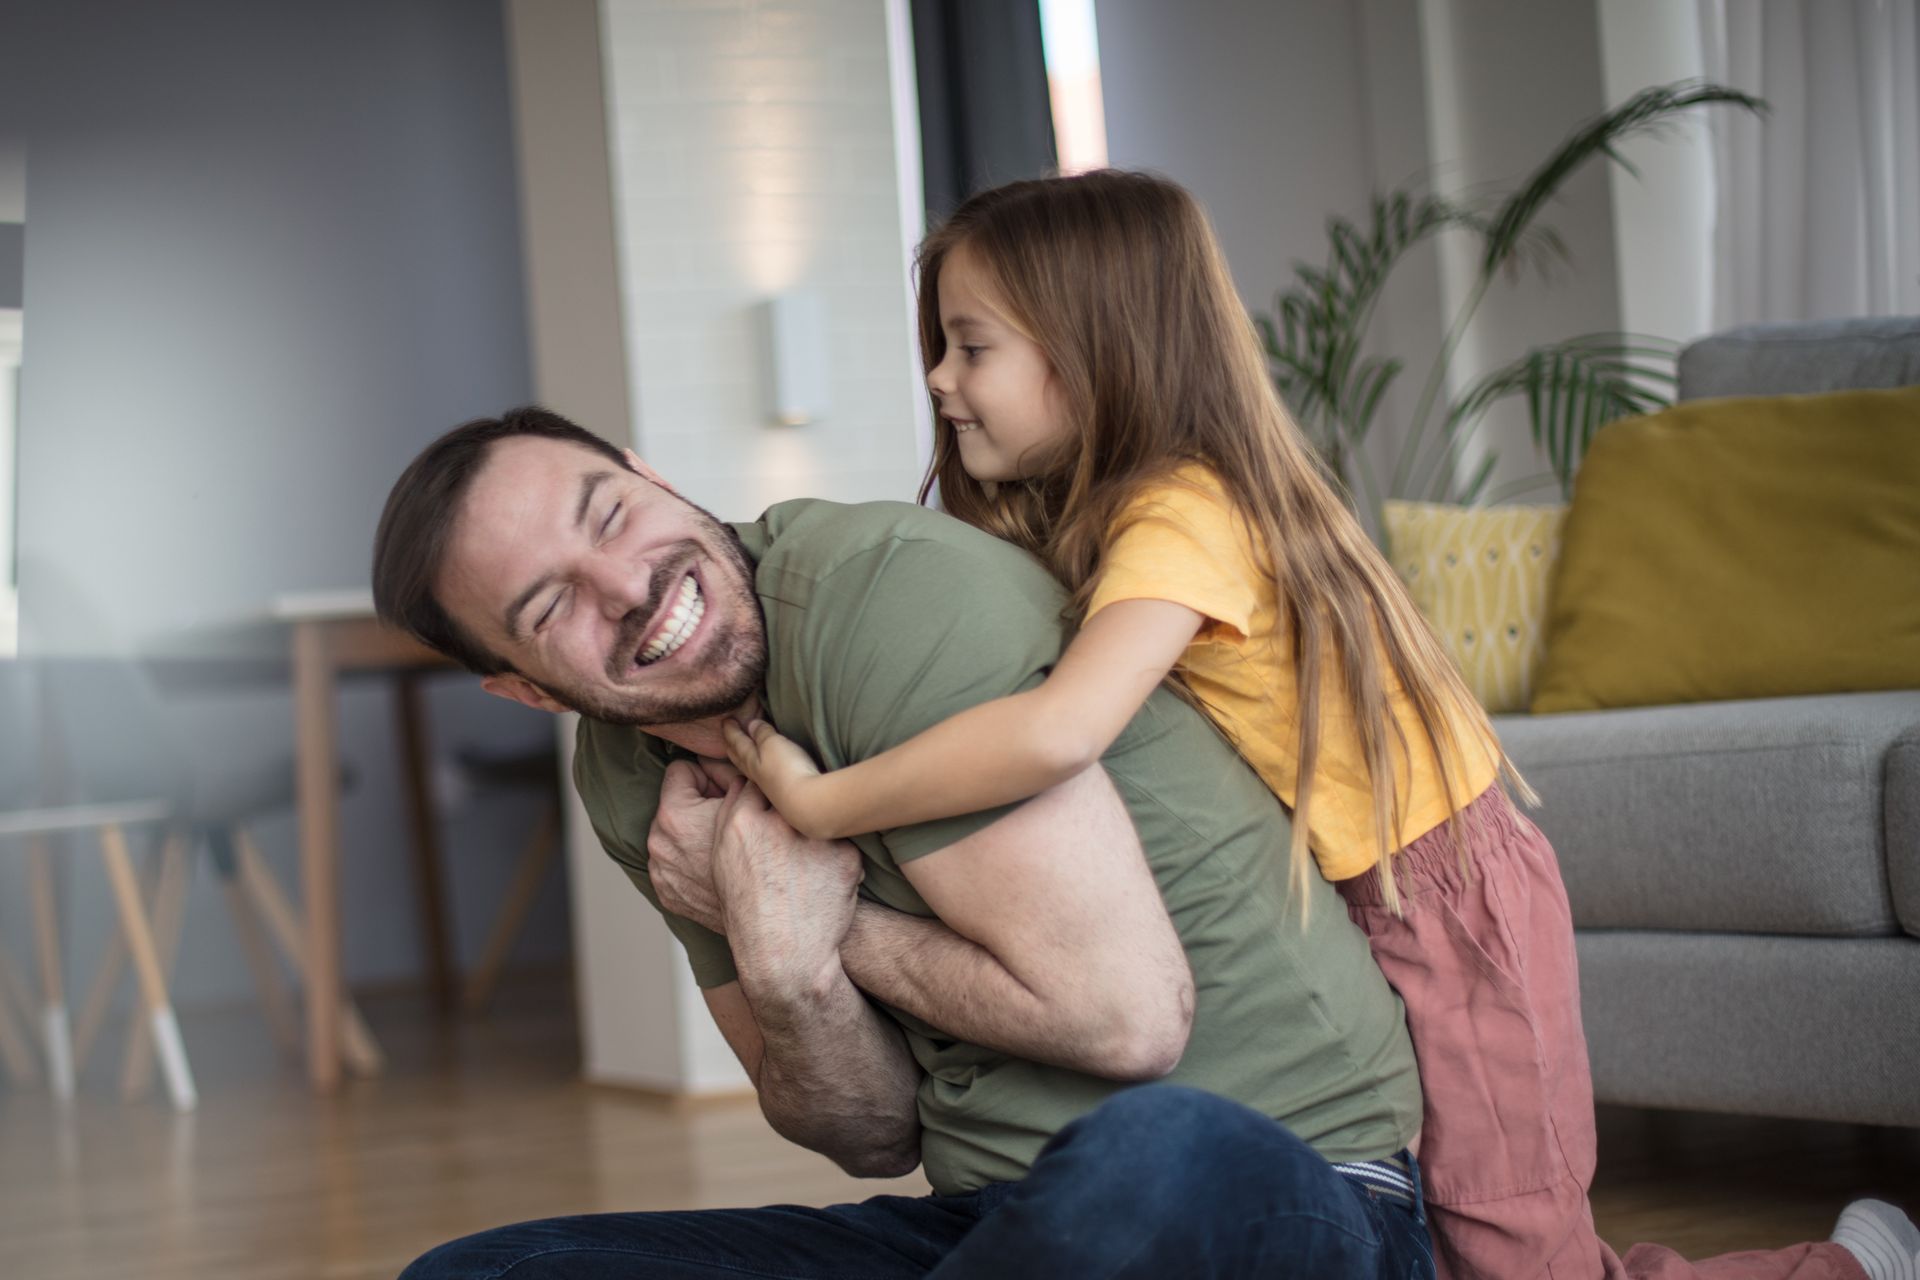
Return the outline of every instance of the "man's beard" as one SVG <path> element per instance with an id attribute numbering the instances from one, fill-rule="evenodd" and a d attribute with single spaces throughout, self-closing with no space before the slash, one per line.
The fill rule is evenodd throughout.
<path id="1" fill-rule="evenodd" d="M 655 570 L 647 601 L 624 618 L 608 662 L 608 678 L 617 684 L 619 671 L 629 667 L 648 624 L 657 617 L 667 592 L 676 591 L 699 551 L 712 552 L 720 581 L 706 581 L 708 624 L 714 629 L 696 679 L 690 672 L 679 690 L 578 688 L 533 681 L 544 692 L 588 718 L 612 724 L 642 728 L 692 722 L 736 710 L 763 686 L 767 664 L 764 613 L 752 587 L 756 569 L 735 531 L 703 509 L 694 507 L 707 527 L 705 541 L 689 544 L 689 554 Z"/>

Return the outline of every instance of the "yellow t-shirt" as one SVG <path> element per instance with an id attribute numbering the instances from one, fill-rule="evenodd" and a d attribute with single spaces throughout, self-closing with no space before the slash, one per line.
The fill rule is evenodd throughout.
<path id="1" fill-rule="evenodd" d="M 1088 608 L 1088 617 L 1118 600 L 1162 599 L 1192 608 L 1208 620 L 1181 660 L 1194 692 L 1210 707 L 1241 753 L 1285 804 L 1295 805 L 1298 773 L 1299 695 L 1286 621 L 1272 576 L 1263 566 L 1270 563 L 1216 477 L 1204 467 L 1187 466 L 1166 483 L 1150 487 L 1122 516 L 1119 536 L 1107 550 Z M 1326 878 L 1335 882 L 1363 874 L 1377 862 L 1376 823 L 1363 755 L 1351 715 L 1345 710 L 1339 661 L 1330 649 L 1322 658 L 1322 727 L 1308 827 L 1308 842 Z M 1402 827 L 1386 847 L 1396 851 L 1439 825 L 1491 785 L 1498 771 L 1493 749 L 1471 750 L 1485 739 L 1463 716 L 1453 729 L 1468 758 L 1452 764 L 1454 795 L 1450 801 L 1416 710 L 1389 669 L 1382 646 L 1381 660 L 1394 714 L 1411 749 L 1411 778 L 1408 753 L 1390 732 L 1388 743 L 1402 806 Z"/>

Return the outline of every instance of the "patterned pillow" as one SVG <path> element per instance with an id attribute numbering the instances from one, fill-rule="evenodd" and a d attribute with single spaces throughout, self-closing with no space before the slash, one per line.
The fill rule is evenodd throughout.
<path id="1" fill-rule="evenodd" d="M 1544 651 L 1549 581 L 1559 549 L 1565 506 L 1510 506 L 1479 508 L 1397 501 L 1384 504 L 1390 560 L 1483 706 L 1491 713 L 1526 711 Z"/>

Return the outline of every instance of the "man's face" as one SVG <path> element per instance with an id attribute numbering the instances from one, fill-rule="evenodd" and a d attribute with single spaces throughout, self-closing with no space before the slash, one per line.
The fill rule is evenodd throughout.
<path id="1" fill-rule="evenodd" d="M 510 437 L 493 444 L 457 515 L 436 592 L 441 605 L 474 637 L 510 663 L 533 689 L 514 692 L 513 676 L 494 678 L 523 701 L 576 710 L 594 719 L 640 727 L 681 723 L 735 711 L 760 687 L 766 667 L 765 626 L 753 588 L 753 566 L 730 529 L 667 489 L 658 478 L 617 464 L 585 447 L 538 437 Z"/>

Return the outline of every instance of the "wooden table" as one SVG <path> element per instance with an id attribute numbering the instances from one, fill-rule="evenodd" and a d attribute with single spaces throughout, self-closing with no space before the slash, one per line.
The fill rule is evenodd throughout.
<path id="1" fill-rule="evenodd" d="M 334 1091 L 341 1079 L 341 922 L 339 898 L 337 680 L 349 672 L 384 672 L 398 676 L 397 724 L 428 974 L 436 1004 L 445 1011 L 454 1005 L 454 980 L 444 915 L 436 823 L 428 787 L 428 757 L 420 682 L 421 675 L 453 664 L 406 634 L 383 625 L 375 616 L 369 591 L 288 594 L 273 601 L 272 618 L 290 628 L 294 691 L 297 779 L 306 962 L 305 989 L 309 1076 L 316 1092 Z"/>

